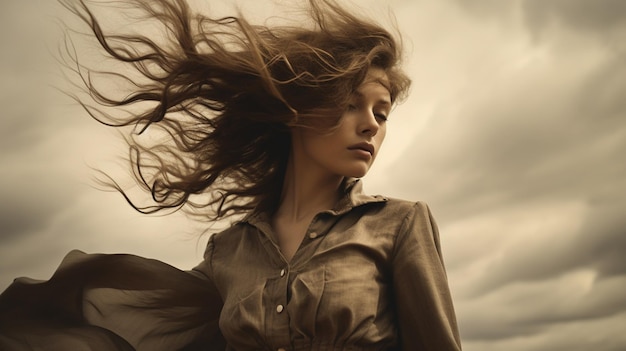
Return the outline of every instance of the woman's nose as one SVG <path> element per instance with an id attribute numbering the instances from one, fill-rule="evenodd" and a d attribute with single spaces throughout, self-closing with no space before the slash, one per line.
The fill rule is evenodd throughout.
<path id="1" fill-rule="evenodd" d="M 361 122 L 359 128 L 361 133 L 372 137 L 376 135 L 380 127 L 378 122 L 373 112 L 369 111 L 364 111 L 361 115 Z"/>

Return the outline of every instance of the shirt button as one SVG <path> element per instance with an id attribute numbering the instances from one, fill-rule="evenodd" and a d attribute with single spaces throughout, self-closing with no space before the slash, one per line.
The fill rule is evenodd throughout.
<path id="1" fill-rule="evenodd" d="M 284 310 L 284 306 L 282 305 L 278 305 L 276 308 L 277 313 L 280 313 Z"/>
<path id="2" fill-rule="evenodd" d="M 280 276 L 283 277 L 285 276 L 286 272 L 285 268 L 284 270 L 283 268 L 280 272 Z"/>
<path id="3" fill-rule="evenodd" d="M 278 351 L 285 351 L 287 350 L 283 348 L 279 348 L 279 349 L 276 350 Z"/>
<path id="4" fill-rule="evenodd" d="M 317 238 L 318 236 L 319 235 L 315 232 L 311 232 L 309 235 L 310 238 L 313 239 Z"/>

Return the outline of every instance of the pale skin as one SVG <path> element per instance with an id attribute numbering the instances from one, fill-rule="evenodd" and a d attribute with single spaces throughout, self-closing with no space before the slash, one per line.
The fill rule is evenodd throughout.
<path id="1" fill-rule="evenodd" d="M 292 140 L 292 148 L 288 162 L 279 206 L 272 218 L 272 224 L 281 252 L 288 262 L 292 259 L 301 243 L 312 220 L 317 213 L 333 208 L 339 198 L 339 188 L 345 177 L 361 177 L 365 175 L 375 160 L 386 134 L 386 120 L 391 108 L 391 101 L 389 90 L 385 87 L 386 75 L 381 69 L 371 68 L 364 82 L 357 88 L 350 101 L 349 107 L 343 114 L 338 128 L 331 133 L 324 134 L 303 128 L 293 128 L 291 132 Z"/>

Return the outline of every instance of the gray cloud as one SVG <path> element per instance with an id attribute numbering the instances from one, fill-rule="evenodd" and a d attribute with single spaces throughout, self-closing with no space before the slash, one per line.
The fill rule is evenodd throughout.
<path id="1" fill-rule="evenodd" d="M 556 22 L 577 31 L 591 31 L 602 35 L 606 34 L 607 29 L 611 30 L 626 24 L 626 3 L 620 0 L 597 0 L 593 1 L 577 0 L 550 0 L 546 1 L 538 0 L 525 0 L 521 2 L 525 17 L 530 29 L 534 31 L 541 31 L 545 29 Z"/>
<path id="2" fill-rule="evenodd" d="M 438 179 L 425 188 L 423 194 L 452 206 L 480 211 L 485 206 L 492 206 L 503 202 L 520 201 L 528 197 L 563 195 L 592 191 L 606 182 L 622 179 L 626 172 L 624 163 L 615 162 L 626 149 L 626 132 L 623 127 L 624 101 L 618 97 L 626 95 L 626 68 L 611 60 L 585 74 L 585 67 L 570 77 L 569 67 L 563 70 L 556 66 L 550 66 L 518 75 L 502 82 L 499 86 L 483 87 L 478 83 L 470 101 L 445 102 L 455 107 L 453 111 L 437 111 L 427 131 L 410 146 L 410 150 L 438 150 L 438 153 L 418 152 L 411 155 L 412 161 L 403 160 L 395 166 L 399 170 L 411 164 L 421 166 L 412 172 L 398 172 L 400 185 L 407 188 Z"/>
<path id="3" fill-rule="evenodd" d="M 481 280 L 476 281 L 474 294 L 481 295 L 508 285 L 523 281 L 541 281 L 553 278 L 562 274 L 586 268 L 594 270 L 600 279 L 610 278 L 617 275 L 626 274 L 626 263 L 622 254 L 626 251 L 626 242 L 624 230 L 626 226 L 626 220 L 620 215 L 626 203 L 623 199 L 602 199 L 603 205 L 593 201 L 588 204 L 590 206 L 582 225 L 578 231 L 567 235 L 568 240 L 564 242 L 560 236 L 553 240 L 547 239 L 536 241 L 534 233 L 529 233 L 528 238 L 518 244 L 503 251 L 499 259 L 494 261 L 486 268 Z M 538 231 L 542 235 L 552 235 L 550 231 Z"/>
<path id="4" fill-rule="evenodd" d="M 18 192 L 10 194 L 0 194 L 0 198 L 3 198 L 3 203 L 0 207 L 0 221 L 2 228 L 0 232 L 0 243 L 5 245 L 16 239 L 21 235 L 28 235 L 42 229 L 49 222 L 51 208 L 41 207 L 35 199 L 29 199 L 27 200 Z M 27 193 L 33 190 L 28 189 Z"/>
<path id="5" fill-rule="evenodd" d="M 534 34 L 547 30 L 554 25 L 561 25 L 577 32 L 593 32 L 597 34 L 606 34 L 606 30 L 614 30 L 626 23 L 626 4 L 620 0 L 596 0 L 592 1 L 580 0 L 513 0 L 509 1 L 489 0 L 477 0 L 473 1 L 451 0 L 458 6 L 472 15 L 495 20 L 510 21 L 512 15 L 521 12 L 526 25 Z"/>

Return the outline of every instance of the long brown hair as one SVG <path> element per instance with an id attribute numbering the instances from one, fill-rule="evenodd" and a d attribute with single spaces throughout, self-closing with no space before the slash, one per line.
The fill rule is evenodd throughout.
<path id="1" fill-rule="evenodd" d="M 126 138 L 130 147 L 130 161 L 137 183 L 152 194 L 154 205 L 137 206 L 114 180 L 108 178 L 108 184 L 121 192 L 135 209 L 144 213 L 183 208 L 213 218 L 222 218 L 259 207 L 272 208 L 279 197 L 290 146 L 289 128 L 296 126 L 329 130 L 337 125 L 350 95 L 365 77 L 368 69 L 373 66 L 384 69 L 389 79 L 392 99 L 403 98 L 411 82 L 399 68 L 401 52 L 398 41 L 386 30 L 370 20 L 357 17 L 330 0 L 309 0 L 309 24 L 272 26 L 251 24 L 242 15 L 218 18 L 193 13 L 184 0 L 129 0 L 135 8 L 160 24 L 164 34 L 159 42 L 139 33 L 105 33 L 99 21 L 84 0 L 61 0 L 65 6 L 87 24 L 108 56 L 131 69 L 124 73 L 108 72 L 110 77 L 122 79 L 131 90 L 129 95 L 119 98 L 94 82 L 74 55 L 70 55 L 91 98 L 97 103 L 96 107 L 78 99 L 96 120 L 111 126 L 134 126 L 135 130 Z M 167 133 L 169 141 L 147 146 L 135 137 L 150 128 Z M 122 111 L 132 107 L 133 114 L 108 114 L 108 106 Z"/>

